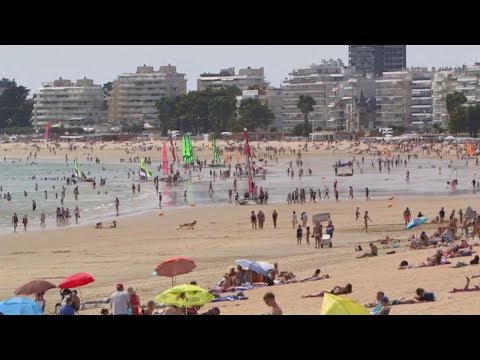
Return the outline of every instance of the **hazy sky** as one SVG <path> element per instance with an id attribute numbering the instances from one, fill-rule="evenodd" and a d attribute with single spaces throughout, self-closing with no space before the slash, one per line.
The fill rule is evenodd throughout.
<path id="1" fill-rule="evenodd" d="M 278 86 L 293 68 L 310 64 L 322 59 L 339 58 L 348 64 L 348 45 L 308 45 L 262 46 L 231 45 L 225 46 L 201 45 L 187 46 L 157 45 L 145 46 L 127 45 L 85 46 L 75 45 L 55 46 L 1 45 L 0 50 L 0 77 L 15 78 L 17 83 L 25 86 L 35 92 L 41 85 L 43 81 L 52 81 L 61 76 L 65 79 L 76 80 L 85 76 L 100 84 L 111 81 L 118 75 L 125 72 L 135 72 L 137 66 L 145 64 L 154 66 L 156 70 L 163 64 L 177 65 L 177 71 L 187 74 L 188 90 L 196 90 L 196 80 L 201 72 L 217 72 L 222 68 L 235 67 L 236 71 L 244 67 L 264 67 L 267 80 L 274 86 Z M 407 45 L 407 66 L 456 66 L 480 61 L 480 45 Z"/>

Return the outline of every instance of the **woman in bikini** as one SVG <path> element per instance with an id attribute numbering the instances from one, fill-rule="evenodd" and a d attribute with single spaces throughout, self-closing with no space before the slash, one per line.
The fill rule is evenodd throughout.
<path id="1" fill-rule="evenodd" d="M 469 277 L 466 277 L 467 281 L 464 288 L 462 289 L 452 288 L 454 289 L 450 292 L 452 293 L 459 292 L 467 292 L 476 291 L 480 291 L 479 285 L 471 288 L 470 289 L 469 284 L 471 280 Z M 471 278 L 478 277 L 478 274 L 476 277 L 475 275 Z"/>
<path id="2" fill-rule="evenodd" d="M 307 277 L 299 281 L 302 282 L 311 281 L 315 281 L 325 279 L 330 277 L 328 276 L 330 275 L 326 274 L 320 276 L 320 269 L 317 269 L 314 274 L 310 277 Z"/>
<path id="3" fill-rule="evenodd" d="M 336 295 L 348 294 L 352 292 L 352 286 L 349 282 L 345 287 L 337 286 L 336 286 L 330 291 L 322 291 L 318 293 L 306 295 L 303 295 L 302 298 L 317 297 L 323 297 L 326 292 L 327 294 L 327 292 L 331 294 Z"/>

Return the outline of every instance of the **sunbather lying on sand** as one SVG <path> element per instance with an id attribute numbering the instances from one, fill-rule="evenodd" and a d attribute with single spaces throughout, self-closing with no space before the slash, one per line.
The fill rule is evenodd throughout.
<path id="1" fill-rule="evenodd" d="M 207 290 L 211 293 L 222 293 L 226 292 L 235 291 L 235 288 L 231 278 L 229 274 L 225 272 L 224 278 L 217 287 Z"/>
<path id="2" fill-rule="evenodd" d="M 460 289 L 454 288 L 453 289 L 451 292 L 451 293 L 460 292 L 467 292 L 476 291 L 480 291 L 479 285 L 471 288 L 470 289 L 469 284 L 471 280 L 469 277 L 466 277 L 467 280 L 465 285 L 464 288 Z M 479 275 L 475 276 L 475 277 L 479 277 L 477 276 Z M 473 279 L 474 276 L 472 276 Z"/>
<path id="3" fill-rule="evenodd" d="M 395 300 L 390 301 L 390 305 L 409 304 L 413 304 L 418 303 L 435 301 L 436 300 L 435 296 L 433 292 L 426 292 L 421 288 L 417 288 L 416 290 L 416 294 L 417 295 L 412 298 L 408 299 L 403 297 Z"/>
<path id="4" fill-rule="evenodd" d="M 403 260 L 398 269 L 400 270 L 405 269 L 416 268 L 434 266 L 442 265 L 446 264 L 450 264 L 451 263 L 447 261 L 445 255 L 444 257 L 443 252 L 440 248 L 433 257 L 428 257 L 426 261 L 416 265 L 408 265 L 408 262 L 404 261 Z"/>
<path id="5" fill-rule="evenodd" d="M 331 277 L 327 274 L 325 274 L 320 276 L 320 269 L 317 269 L 314 274 L 310 277 L 307 277 L 299 281 L 302 282 L 311 281 L 315 281 L 325 279 Z"/>
<path id="6" fill-rule="evenodd" d="M 313 294 L 303 295 L 302 298 L 317 297 L 323 297 L 325 293 L 329 293 L 335 295 L 348 294 L 352 292 L 352 286 L 349 282 L 345 287 L 337 286 L 335 286 L 332 290 L 328 291 L 322 291 L 318 293 Z"/>
<path id="7" fill-rule="evenodd" d="M 101 222 L 97 222 L 95 226 L 96 229 L 103 229 L 103 223 Z M 114 220 L 112 223 L 109 228 L 116 228 L 118 223 Z"/>

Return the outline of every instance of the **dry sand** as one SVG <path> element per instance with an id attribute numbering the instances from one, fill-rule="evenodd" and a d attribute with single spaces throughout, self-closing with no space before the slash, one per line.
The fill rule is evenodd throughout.
<path id="1" fill-rule="evenodd" d="M 285 314 L 319 314 L 322 298 L 300 299 L 301 295 L 330 289 L 337 285 L 344 285 L 349 282 L 354 286 L 350 297 L 362 303 L 373 301 L 377 290 L 382 290 L 392 299 L 403 296 L 411 297 L 418 286 L 436 293 L 437 301 L 433 303 L 393 306 L 391 314 L 475 314 L 480 312 L 479 293 L 448 293 L 454 287 L 463 287 L 466 275 L 480 273 L 480 267 L 469 266 L 456 269 L 451 267 L 459 260 L 468 262 L 471 258 L 452 259 L 453 265 L 417 269 L 397 270 L 399 263 L 405 259 L 411 264 L 419 263 L 435 252 L 435 248 L 418 251 L 409 250 L 407 241 L 403 240 L 396 254 L 386 255 L 386 249 L 379 245 L 379 257 L 356 259 L 355 245 L 361 244 L 368 251 L 368 242 L 387 236 L 404 239 L 415 230 L 404 232 L 402 214 L 407 205 L 415 215 L 420 210 L 426 216 L 432 219 L 443 205 L 448 215 L 452 209 L 464 209 L 473 202 L 472 197 L 441 197 L 435 198 L 396 198 L 392 201 L 378 199 L 367 202 L 363 199 L 321 202 L 315 204 L 295 205 L 275 204 L 259 206 L 231 206 L 211 208 L 194 207 L 183 210 L 170 210 L 139 217 L 121 218 L 117 229 L 71 228 L 50 231 L 19 233 L 3 236 L 0 240 L 1 273 L 0 278 L 0 298 L 10 297 L 18 286 L 34 278 L 45 278 L 55 283 L 75 272 L 87 272 L 95 276 L 96 282 L 80 288 L 84 300 L 102 299 L 110 295 L 118 282 L 135 288 L 143 305 L 170 286 L 170 279 L 149 275 L 164 258 L 177 255 L 190 256 L 198 266 L 192 273 L 179 276 L 176 282 L 180 284 L 196 280 L 201 287 L 208 288 L 214 285 L 238 258 L 278 262 L 280 270 L 291 270 L 300 278 L 311 275 L 317 267 L 333 278 L 319 281 L 278 286 L 245 292 L 249 300 L 216 303 L 223 314 L 259 314 L 269 311 L 261 299 L 266 291 L 273 291 Z M 315 249 L 312 244 L 297 246 L 289 215 L 295 210 L 299 214 L 305 210 L 310 215 L 329 210 L 336 228 L 333 248 Z M 265 230 L 251 230 L 249 212 L 261 209 L 267 214 Z M 353 216 L 357 205 L 362 212 L 367 209 L 372 220 L 368 234 L 360 233 L 362 222 Z M 59 300 L 58 289 L 46 293 L 47 313 L 52 313 L 55 303 Z M 198 220 L 196 230 L 177 230 L 178 224 Z M 271 215 L 274 208 L 279 214 L 278 229 L 273 229 Z M 81 314 L 99 314 L 99 309 L 81 311 Z M 436 225 L 425 225 L 423 229 L 433 229 Z M 215 306 L 209 303 L 205 309 Z M 388 203 L 394 203 L 390 209 Z"/>

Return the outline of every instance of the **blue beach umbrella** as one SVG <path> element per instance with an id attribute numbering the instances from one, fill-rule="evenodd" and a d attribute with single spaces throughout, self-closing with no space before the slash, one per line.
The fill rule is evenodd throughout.
<path id="1" fill-rule="evenodd" d="M 0 302 L 0 311 L 5 315 L 43 315 L 41 309 L 37 303 L 31 299 L 26 297 L 14 297 Z"/>
<path id="2" fill-rule="evenodd" d="M 423 217 L 419 217 L 421 218 L 416 218 L 411 220 L 406 226 L 405 229 L 411 229 L 413 228 L 421 225 L 427 221 L 427 218 Z"/>
<path id="3" fill-rule="evenodd" d="M 236 264 L 241 266 L 242 268 L 251 270 L 252 271 L 262 275 L 268 276 L 268 272 L 260 265 L 256 262 L 245 259 L 237 259 L 239 260 L 235 260 Z"/>

